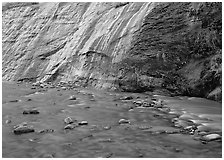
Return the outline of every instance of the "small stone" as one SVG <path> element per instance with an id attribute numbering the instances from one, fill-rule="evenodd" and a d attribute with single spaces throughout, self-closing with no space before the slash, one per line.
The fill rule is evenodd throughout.
<path id="1" fill-rule="evenodd" d="M 15 100 L 11 100 L 8 102 L 18 102 L 20 101 L 16 99 Z"/>
<path id="2" fill-rule="evenodd" d="M 120 98 L 120 100 L 130 100 L 134 98 L 131 96 L 128 96 Z"/>
<path id="3" fill-rule="evenodd" d="M 175 134 L 180 133 L 180 131 L 176 130 L 172 131 L 166 131 L 166 134 Z"/>
<path id="4" fill-rule="evenodd" d="M 145 156 L 141 153 L 137 156 L 141 158 Z"/>
<path id="5" fill-rule="evenodd" d="M 152 101 L 152 104 L 151 105 L 156 108 L 160 108 L 163 107 L 163 102 L 160 98 L 158 101 Z"/>
<path id="6" fill-rule="evenodd" d="M 139 126 L 138 128 L 141 130 L 146 130 L 152 128 L 152 126 Z"/>
<path id="7" fill-rule="evenodd" d="M 20 126 L 18 127 L 13 130 L 14 134 L 18 134 L 17 135 L 26 133 L 30 133 L 35 131 L 33 127 L 34 126 Z"/>
<path id="8" fill-rule="evenodd" d="M 107 126 L 103 127 L 105 130 L 107 130 L 111 129 L 111 126 Z"/>
<path id="9" fill-rule="evenodd" d="M 61 87 L 62 90 L 66 90 L 68 88 L 66 87 Z"/>
<path id="10" fill-rule="evenodd" d="M 71 117 L 68 117 L 64 119 L 64 121 L 66 124 L 70 124 L 74 122 Z"/>
<path id="11" fill-rule="evenodd" d="M 134 109 L 130 109 L 127 111 L 131 111 L 129 112 L 134 111 Z"/>
<path id="12" fill-rule="evenodd" d="M 45 154 L 44 153 L 43 158 L 53 158 L 55 157 L 51 154 Z"/>
<path id="13" fill-rule="evenodd" d="M 85 107 L 83 108 L 85 109 L 89 109 L 91 107 L 87 106 Z"/>
<path id="14" fill-rule="evenodd" d="M 55 131 L 52 129 L 44 129 L 42 130 L 41 130 L 37 133 L 51 133 Z"/>
<path id="15" fill-rule="evenodd" d="M 125 119 L 120 119 L 119 122 L 119 124 L 123 124 L 130 123 L 130 121 Z"/>
<path id="16" fill-rule="evenodd" d="M 24 114 L 39 114 L 40 112 L 36 109 L 26 109 L 28 110 L 24 110 L 23 113 Z"/>
<path id="17" fill-rule="evenodd" d="M 218 134 L 208 134 L 210 135 L 206 135 L 202 137 L 202 140 L 209 141 L 218 140 L 216 139 L 221 139 L 221 136 Z"/>
<path id="18" fill-rule="evenodd" d="M 73 95 L 69 97 L 69 100 L 76 100 L 77 98 Z"/>
<path id="19" fill-rule="evenodd" d="M 17 125 L 13 127 L 15 129 L 19 127 L 20 126 L 27 126 L 28 125 L 27 122 L 23 122 L 23 123 Z"/>
<path id="20" fill-rule="evenodd" d="M 11 123 L 11 120 L 6 120 L 5 123 L 7 124 Z"/>
<path id="21" fill-rule="evenodd" d="M 133 101 L 134 104 L 138 105 L 142 105 L 144 103 L 141 101 Z"/>
<path id="22" fill-rule="evenodd" d="M 77 124 L 81 125 L 88 125 L 88 122 L 86 121 L 82 121 Z"/>
<path id="23" fill-rule="evenodd" d="M 148 102 L 143 102 L 143 107 L 151 107 L 151 104 Z"/>
<path id="24" fill-rule="evenodd" d="M 64 129 L 70 129 L 70 130 L 75 128 L 77 126 L 73 124 L 69 124 L 65 126 Z"/>
<path id="25" fill-rule="evenodd" d="M 113 140 L 109 138 L 105 139 L 102 139 L 98 141 L 100 142 L 113 142 Z"/>
<path id="26" fill-rule="evenodd" d="M 174 151 L 177 152 L 181 152 L 182 150 L 178 148 L 174 148 Z"/>

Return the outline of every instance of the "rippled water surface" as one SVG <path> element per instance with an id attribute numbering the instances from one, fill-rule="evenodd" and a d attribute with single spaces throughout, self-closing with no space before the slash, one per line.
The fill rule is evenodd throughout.
<path id="1" fill-rule="evenodd" d="M 137 99 L 150 99 L 150 95 L 133 93 L 121 93 L 92 90 L 94 89 L 77 88 L 73 90 L 65 90 L 52 88 L 45 91 L 38 89 L 31 89 L 31 84 L 20 84 L 5 82 L 3 83 L 2 116 L 2 124 L 2 147 L 3 157 L 91 157 L 161 157 L 165 158 L 172 157 L 221 157 L 222 153 L 222 146 L 221 142 L 214 141 L 204 144 L 199 141 L 193 139 L 192 135 L 179 133 L 175 134 L 157 134 L 160 130 L 173 131 L 178 130 L 170 120 L 176 115 L 166 113 L 150 108 L 133 107 L 132 101 L 127 101 L 117 100 L 121 97 L 130 95 Z M 200 115 L 207 115 L 214 119 L 212 120 L 218 127 L 221 123 L 221 104 L 203 99 L 199 100 L 196 98 L 189 99 L 188 97 L 175 97 L 175 98 L 159 96 L 175 111 L 179 110 Z M 34 127 L 36 132 L 19 135 L 15 135 L 13 132 L 13 126 L 25 122 Z M 80 126 L 71 130 L 64 130 L 65 125 L 64 120 L 67 116 L 75 120 L 80 121 L 88 121 L 88 125 Z M 33 115 L 23 115 L 23 110 L 29 108 L 37 108 L 41 114 Z M 41 129 L 53 129 L 54 133 L 49 133 L 37 134 Z M 130 120 L 130 124 L 118 124 L 119 119 L 126 119 Z M 67 99 L 73 94 L 77 99 L 74 101 Z M 13 102 L 14 99 L 21 100 L 17 102 Z M 11 123 L 6 123 L 7 120 L 11 120 Z M 199 107 L 191 107 L 194 105 Z"/>

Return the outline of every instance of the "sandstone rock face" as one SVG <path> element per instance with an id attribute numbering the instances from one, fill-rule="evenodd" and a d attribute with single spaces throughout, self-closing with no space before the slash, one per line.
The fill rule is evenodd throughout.
<path id="1" fill-rule="evenodd" d="M 207 2 L 193 3 L 137 3 L 123 2 L 99 3 L 95 2 L 91 3 L 85 2 L 76 3 L 66 2 L 58 3 L 3 3 L 2 30 L 2 74 L 3 80 L 22 80 L 46 82 L 74 82 L 78 85 L 86 86 L 90 85 L 98 88 L 121 89 L 125 91 L 138 92 L 165 89 L 177 95 L 199 96 L 221 101 L 222 47 L 222 4 L 218 2 L 211 3 Z"/>
<path id="2" fill-rule="evenodd" d="M 78 79 L 84 79 L 94 86 L 101 88 L 108 88 L 112 87 L 112 83 L 115 79 L 116 74 L 112 68 L 112 64 L 119 62 L 126 56 L 126 52 L 130 47 L 133 36 L 137 30 L 141 27 L 144 18 L 156 4 L 154 3 L 65 3 L 13 3 L 3 4 L 3 55 L 2 59 L 3 73 L 3 80 L 20 80 L 47 81 L 61 80 L 66 81 L 74 81 Z"/>

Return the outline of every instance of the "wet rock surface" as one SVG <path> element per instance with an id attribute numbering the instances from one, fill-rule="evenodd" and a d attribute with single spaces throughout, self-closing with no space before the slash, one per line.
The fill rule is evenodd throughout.
<path id="1" fill-rule="evenodd" d="M 17 125 L 12 128 L 14 128 L 13 133 L 14 131 L 14 134 L 18 135 L 28 133 L 35 132 L 34 128 L 32 127 L 34 126 L 30 126 L 25 123 L 23 123 L 18 125 Z"/>
<path id="2" fill-rule="evenodd" d="M 27 109 L 23 111 L 23 114 L 39 114 L 40 112 L 39 113 L 38 109 Z"/>
<path id="3" fill-rule="evenodd" d="M 2 131 L 3 141 L 3 157 L 55 157 L 53 158 L 64 157 L 77 158 L 86 157 L 90 158 L 95 157 L 133 158 L 142 157 L 146 158 L 165 157 L 189 157 L 205 157 L 209 158 L 222 156 L 222 133 L 218 124 L 220 120 L 219 111 L 215 103 L 212 109 L 206 108 L 208 112 L 199 113 L 197 111 L 187 110 L 194 104 L 199 105 L 201 102 L 204 107 L 203 99 L 197 99 L 185 97 L 175 99 L 170 97 L 158 96 L 152 96 L 147 94 L 110 92 L 93 90 L 86 88 L 79 88 L 57 91 L 62 85 L 57 88 L 52 88 L 44 84 L 41 92 L 36 92 L 31 89 L 32 84 L 26 83 L 21 83 L 17 84 L 11 83 L 3 83 L 3 101 L 7 102 L 10 99 L 21 99 L 21 103 L 3 103 L 3 127 Z M 20 113 L 22 108 L 24 111 L 24 106 L 32 106 L 37 108 L 42 112 L 39 114 L 26 116 Z M 78 103 L 68 99 L 71 95 L 79 99 Z M 119 99 L 122 97 L 131 97 L 134 99 L 125 100 Z M 27 101 L 27 97 L 32 98 L 32 101 Z M 12 121 L 9 123 L 5 123 L 7 119 Z M 34 149 L 30 153 L 30 145 Z M 94 94 L 95 102 L 91 101 Z M 212 105 L 212 103 L 206 101 L 207 104 Z M 86 107 L 90 107 L 90 109 L 82 109 Z M 196 101 L 198 103 L 187 103 Z M 41 86 L 34 84 L 38 88 Z M 179 106 L 188 106 L 185 108 Z M 71 103 L 74 107 L 70 107 Z M 13 130 L 14 134 L 10 134 Z"/>

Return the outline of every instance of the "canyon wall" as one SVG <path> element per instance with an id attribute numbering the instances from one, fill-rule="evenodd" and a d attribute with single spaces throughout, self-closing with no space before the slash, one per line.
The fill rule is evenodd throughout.
<path id="1" fill-rule="evenodd" d="M 128 2 L 98 3 L 97 2 L 91 3 L 86 2 L 73 3 L 60 2 L 62 3 L 4 3 L 2 7 L 2 80 L 35 81 L 50 82 L 69 81 L 104 89 L 121 89 L 125 91 L 143 91 L 157 89 L 166 89 L 172 92 L 176 95 L 179 94 L 201 96 L 220 100 L 221 88 L 221 38 L 220 21 L 221 17 L 220 7 L 222 8 L 221 3 L 135 3 Z"/>
<path id="2" fill-rule="evenodd" d="M 122 60 L 130 46 L 134 33 L 140 28 L 145 16 L 148 14 L 155 4 L 153 3 L 45 3 L 13 4 L 3 7 L 3 80 L 13 80 L 24 79 L 44 81 L 53 81 L 57 80 L 72 81 L 79 79 L 84 79 L 91 82 L 92 85 L 105 88 L 111 87 L 112 83 L 116 78 L 116 74 L 113 73 L 112 64 Z"/>

